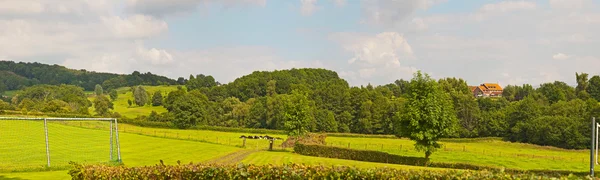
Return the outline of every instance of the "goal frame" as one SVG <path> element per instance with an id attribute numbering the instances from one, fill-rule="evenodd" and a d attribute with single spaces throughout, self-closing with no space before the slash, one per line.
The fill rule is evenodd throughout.
<path id="1" fill-rule="evenodd" d="M 47 122 L 50 121 L 110 121 L 110 160 L 113 161 L 113 139 L 115 139 L 116 141 L 117 158 L 117 162 L 122 162 L 120 148 L 119 135 L 118 126 L 118 122 L 117 118 L 67 118 L 45 117 L 37 117 L 33 118 L 25 117 L 0 117 L 0 121 L 5 120 L 11 120 L 34 121 L 43 121 L 44 123 L 46 154 L 47 163 L 47 167 L 51 167 L 48 130 Z M 115 136 L 115 138 L 113 138 L 113 133 Z M 114 123 L 114 128 L 112 127 Z M 114 129 L 114 133 L 113 132 Z"/>

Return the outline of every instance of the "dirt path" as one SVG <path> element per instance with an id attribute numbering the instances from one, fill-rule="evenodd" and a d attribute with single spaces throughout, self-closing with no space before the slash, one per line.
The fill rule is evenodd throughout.
<path id="1" fill-rule="evenodd" d="M 246 157 L 251 154 L 258 151 L 259 150 L 242 150 L 227 155 L 222 157 L 216 158 L 208 161 L 205 163 L 214 164 L 236 164 L 240 162 Z"/>

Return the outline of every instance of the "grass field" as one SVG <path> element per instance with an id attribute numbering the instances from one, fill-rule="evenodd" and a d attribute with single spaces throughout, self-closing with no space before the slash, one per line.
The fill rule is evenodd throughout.
<path id="1" fill-rule="evenodd" d="M 166 112 L 167 110 L 162 106 L 155 106 L 147 105 L 142 107 L 134 105 L 130 107 L 128 104 L 128 100 L 133 100 L 133 95 L 129 87 L 125 87 L 117 89 L 118 94 L 118 98 L 113 102 L 114 106 L 114 110 L 113 111 L 118 113 L 125 117 L 132 118 L 142 115 L 148 116 L 152 111 L 156 111 L 158 113 Z M 161 91 L 164 98 L 168 95 L 168 93 L 172 91 L 177 90 L 177 86 L 143 86 L 146 91 L 150 93 L 149 99 L 151 100 L 151 96 L 157 91 Z M 91 93 L 88 98 L 90 101 L 94 101 L 94 97 Z M 92 106 L 89 111 L 94 115 L 94 108 Z"/>
<path id="2" fill-rule="evenodd" d="M 442 140 L 443 148 L 434 153 L 431 157 L 432 161 L 437 162 L 443 162 L 466 163 L 520 169 L 546 169 L 563 170 L 584 171 L 589 168 L 589 150 L 566 150 L 557 148 L 532 145 L 528 144 L 504 142 L 496 138 L 483 138 L 479 139 L 456 139 Z M 327 140 L 328 145 L 357 149 L 364 149 L 380 151 L 407 156 L 418 156 L 423 157 L 424 153 L 416 151 L 413 146 L 414 142 L 407 139 L 356 138 L 340 137 L 328 137 Z"/>
<path id="3" fill-rule="evenodd" d="M 383 167 L 403 169 L 417 169 L 440 170 L 444 170 L 441 168 L 430 168 L 415 166 L 398 165 L 394 164 L 379 163 L 365 162 L 349 160 L 326 158 L 307 156 L 300 155 L 285 151 L 281 152 L 275 151 L 258 151 L 260 152 L 253 153 L 244 159 L 242 162 L 246 164 L 254 164 L 263 165 L 268 164 L 279 165 L 283 164 L 292 163 L 312 165 L 335 166 L 341 165 L 362 168 L 368 168 Z"/>
<path id="4" fill-rule="evenodd" d="M 132 166 L 149 165 L 156 164 L 161 160 L 168 164 L 173 164 L 180 160 L 185 163 L 192 162 L 200 162 L 237 151 L 242 149 L 232 146 L 226 146 L 214 144 L 174 139 L 152 137 L 128 133 L 120 133 L 122 159 L 125 164 Z M 56 168 L 67 165 L 69 161 L 73 161 L 83 163 L 88 162 L 93 163 L 108 162 L 110 158 L 109 138 L 110 133 L 106 130 L 82 128 L 53 123 L 49 123 L 49 132 L 51 167 Z M 11 131 L 4 131 L 0 134 L 5 134 L 0 141 L 0 171 L 28 170 L 45 167 L 46 161 L 45 144 L 43 126 L 42 122 L 20 121 L 0 122 L 3 129 L 18 129 Z M 41 129 L 38 131 L 30 131 L 33 129 Z M 9 128 L 9 124 L 14 128 Z"/>
<path id="5" fill-rule="evenodd" d="M 589 154 L 589 150 L 570 150 L 519 143 L 504 142 L 497 138 L 479 138 L 477 139 L 448 139 L 441 142 L 444 147 L 432 155 L 432 161 L 437 162 L 469 163 L 471 164 L 493 166 L 520 169 L 548 169 L 561 170 L 584 171 L 588 169 Z M 150 136 L 171 138 L 176 139 L 192 139 L 190 140 L 233 146 L 241 146 L 242 140 L 238 137 L 249 133 L 223 132 L 204 130 L 182 130 L 140 127 L 131 125 L 124 124 L 119 127 L 121 132 L 141 134 Z M 364 149 L 381 151 L 406 156 L 415 156 L 422 157 L 423 153 L 414 150 L 413 142 L 407 139 L 379 138 L 351 137 L 333 137 L 329 136 L 326 140 L 329 146 L 348 147 L 355 149 Z M 266 149 L 268 146 L 268 141 L 264 140 L 247 140 L 247 148 L 252 149 Z M 275 141 L 275 145 L 276 149 L 281 149 L 277 146 L 283 141 Z M 276 135 L 270 135 L 284 138 L 286 136 Z"/>

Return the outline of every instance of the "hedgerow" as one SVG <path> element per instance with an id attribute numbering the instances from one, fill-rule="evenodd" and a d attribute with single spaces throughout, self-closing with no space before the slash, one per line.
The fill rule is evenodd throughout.
<path id="1" fill-rule="evenodd" d="M 160 164 L 152 166 L 138 167 L 111 166 L 101 165 L 79 165 L 75 164 L 74 168 L 68 172 L 74 180 L 92 179 L 96 180 L 111 179 L 129 180 L 164 179 L 184 179 L 188 180 L 207 179 L 213 179 L 218 180 L 223 179 L 232 180 L 261 179 L 265 180 L 278 179 L 294 180 L 305 179 L 343 179 L 347 180 L 358 179 L 364 180 L 397 179 L 490 179 L 499 180 L 522 179 L 550 179 L 553 177 L 535 175 L 528 173 L 516 174 L 497 171 L 468 171 L 446 170 L 406 170 L 387 168 L 361 169 L 352 167 L 340 166 L 327 167 L 325 166 L 311 166 L 296 164 L 288 164 L 280 166 L 268 165 L 224 165 L 194 164 L 166 165 Z M 560 179 L 575 179 L 582 177 L 568 176 L 561 176 Z"/>

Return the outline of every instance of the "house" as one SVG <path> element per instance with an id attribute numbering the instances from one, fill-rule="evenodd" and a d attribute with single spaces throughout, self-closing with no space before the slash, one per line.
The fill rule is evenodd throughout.
<path id="1" fill-rule="evenodd" d="M 501 97 L 503 92 L 503 90 L 501 86 L 499 84 L 495 83 L 484 83 L 478 86 L 468 86 L 475 97 Z"/>

